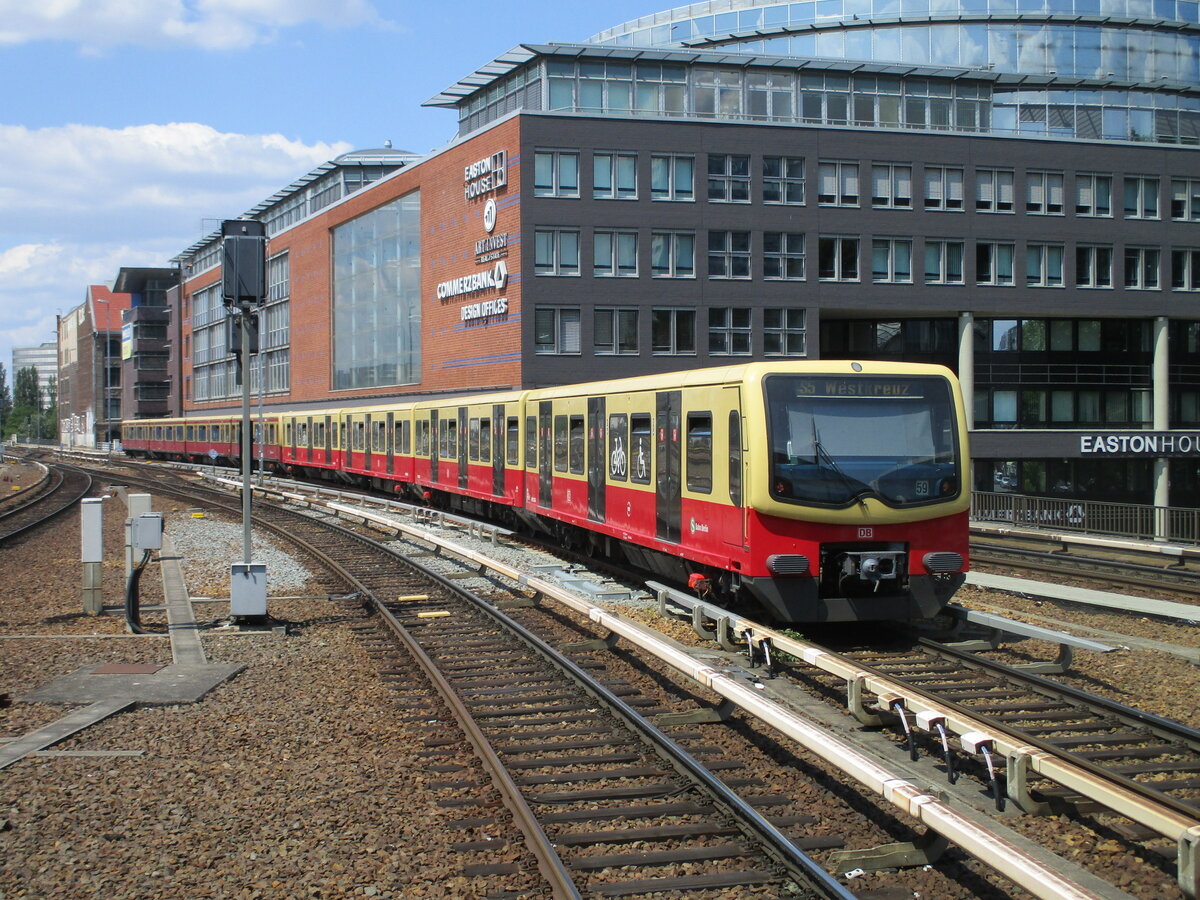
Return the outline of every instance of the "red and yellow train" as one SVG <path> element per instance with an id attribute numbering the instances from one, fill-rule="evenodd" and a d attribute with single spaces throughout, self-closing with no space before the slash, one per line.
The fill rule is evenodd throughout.
<path id="1" fill-rule="evenodd" d="M 753 599 L 781 622 L 905 619 L 934 615 L 963 583 L 968 562 L 967 430 L 959 387 L 944 367 L 901 363 L 819 361 L 755 363 L 552 388 L 392 402 L 376 406 L 279 412 L 255 420 L 254 453 L 276 470 L 374 487 L 444 507 L 482 514 L 550 534 L 567 546 L 623 559 L 663 578 L 703 583 L 719 600 Z M 126 454 L 149 458 L 236 462 L 241 454 L 239 413 L 126 423 L 122 433 Z"/>

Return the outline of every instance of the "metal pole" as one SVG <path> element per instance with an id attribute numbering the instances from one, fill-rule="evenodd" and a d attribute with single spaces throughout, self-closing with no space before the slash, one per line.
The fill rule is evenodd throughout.
<path id="1" fill-rule="evenodd" d="M 250 399 L 250 309 L 248 304 L 242 304 L 240 312 L 242 318 L 241 341 L 241 356 L 243 369 L 242 424 L 242 467 L 243 495 L 242 502 L 243 524 L 243 560 L 248 566 L 251 561 L 251 471 L 252 465 Z"/>
<path id="2" fill-rule="evenodd" d="M 263 352 L 262 335 L 260 331 L 260 351 L 258 355 L 259 383 L 258 406 L 259 430 L 259 482 L 260 486 L 264 483 L 265 473 L 264 452 L 266 436 L 264 416 L 263 412 L 265 381 L 265 352 Z M 261 318 L 259 324 L 260 329 L 264 326 Z"/>

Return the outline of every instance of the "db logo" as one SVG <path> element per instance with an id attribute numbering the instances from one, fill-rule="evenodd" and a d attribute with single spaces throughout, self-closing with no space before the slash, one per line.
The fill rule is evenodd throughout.
<path id="1" fill-rule="evenodd" d="M 873 528 L 867 527 L 858 529 L 858 539 L 873 539 Z"/>

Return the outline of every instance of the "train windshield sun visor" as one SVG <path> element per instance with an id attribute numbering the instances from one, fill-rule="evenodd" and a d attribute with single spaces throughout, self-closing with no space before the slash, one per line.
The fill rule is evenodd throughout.
<path id="1" fill-rule="evenodd" d="M 940 377 L 882 376 L 813 376 L 771 375 L 764 381 L 772 456 L 770 489 L 775 500 L 840 508 L 873 496 L 891 506 L 909 506 L 941 501 L 957 496 L 961 489 L 959 449 L 956 438 L 955 409 L 948 381 Z"/>

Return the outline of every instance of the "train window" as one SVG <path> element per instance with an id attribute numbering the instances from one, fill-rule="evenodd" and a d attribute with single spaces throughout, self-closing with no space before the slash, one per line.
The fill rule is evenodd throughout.
<path id="1" fill-rule="evenodd" d="M 712 461 L 713 457 L 712 424 L 712 415 L 708 412 L 687 414 L 686 482 L 689 490 L 701 493 L 712 493 Z"/>
<path id="2" fill-rule="evenodd" d="M 186 427 L 186 440 L 191 441 L 195 440 L 195 427 L 190 425 Z"/>
<path id="3" fill-rule="evenodd" d="M 179 442 L 183 441 L 184 437 L 184 426 L 175 426 L 175 441 Z"/>
<path id="4" fill-rule="evenodd" d="M 580 474 L 584 473 L 585 443 L 584 416 L 570 416 L 570 425 L 569 468 L 571 473 Z"/>
<path id="5" fill-rule="evenodd" d="M 272 444 L 278 444 L 278 427 L 276 423 L 270 424 L 268 429 L 269 441 Z"/>
<path id="6" fill-rule="evenodd" d="M 567 472 L 568 446 L 567 415 L 554 416 L 554 432 L 553 436 L 554 442 L 554 470 L 560 472 Z"/>
<path id="7" fill-rule="evenodd" d="M 519 454 L 520 450 L 519 419 L 514 416 L 507 417 L 506 428 L 506 465 L 512 467 L 518 466 L 520 462 Z"/>
<path id="8" fill-rule="evenodd" d="M 301 447 L 309 447 L 309 427 L 307 422 L 299 422 L 297 428 L 297 442 Z"/>
<path id="9" fill-rule="evenodd" d="M 325 444 L 325 423 L 319 421 L 313 423 L 313 442 L 315 447 L 323 448 Z"/>
<path id="10" fill-rule="evenodd" d="M 627 455 L 628 435 L 628 417 L 624 414 L 614 414 L 609 416 L 608 431 L 608 472 L 610 480 L 626 481 L 628 473 L 628 459 Z"/>
<path id="11" fill-rule="evenodd" d="M 449 446 L 450 420 L 444 418 L 439 420 L 438 435 L 438 449 L 440 458 L 446 458 L 452 455 Z"/>
<path id="12" fill-rule="evenodd" d="M 525 426 L 526 430 L 525 441 L 525 465 L 527 469 L 535 469 L 537 465 L 538 435 L 537 420 L 535 416 L 527 416 Z"/>
<path id="13" fill-rule="evenodd" d="M 294 444 L 293 435 L 294 431 L 294 427 L 293 423 L 289 421 L 285 426 L 286 444 L 290 446 Z"/>
<path id="14" fill-rule="evenodd" d="M 469 421 L 469 445 L 469 458 L 474 461 L 479 460 L 480 422 L 478 418 L 471 418 Z"/>
<path id="15" fill-rule="evenodd" d="M 374 421 L 371 423 L 372 441 L 372 450 L 375 452 L 386 452 L 386 421 Z"/>
<path id="16" fill-rule="evenodd" d="M 395 421 L 393 432 L 393 444 L 396 453 L 406 454 L 409 450 L 407 439 L 407 422 Z"/>
<path id="17" fill-rule="evenodd" d="M 366 447 L 366 429 L 364 421 L 353 421 L 353 450 L 363 451 Z"/>
<path id="18" fill-rule="evenodd" d="M 651 414 L 635 414 L 630 417 L 629 465 L 630 481 L 637 483 L 650 484 L 652 466 L 652 443 Z"/>
<path id="19" fill-rule="evenodd" d="M 740 414 L 736 409 L 729 413 L 729 459 L 728 488 L 730 500 L 735 507 L 742 508 L 742 459 L 741 436 L 741 419 Z"/>
<path id="20" fill-rule="evenodd" d="M 161 426 L 156 426 L 154 430 L 155 432 L 155 440 L 159 441 L 163 440 L 163 430 Z"/>
<path id="21" fill-rule="evenodd" d="M 197 428 L 197 440 L 202 443 L 208 442 L 208 427 L 205 425 L 199 425 Z"/>
<path id="22" fill-rule="evenodd" d="M 479 419 L 479 458 L 481 462 L 491 462 L 491 421 L 490 417 L 484 417 Z"/>
<path id="23" fill-rule="evenodd" d="M 421 420 L 416 423 L 416 455 L 430 456 L 430 441 L 429 436 L 430 424 L 428 420 Z"/>
<path id="24" fill-rule="evenodd" d="M 456 418 L 452 418 L 444 421 L 448 421 L 447 432 L 447 445 L 449 457 L 457 457 L 458 453 L 458 443 L 459 437 L 457 432 L 458 422 Z"/>

